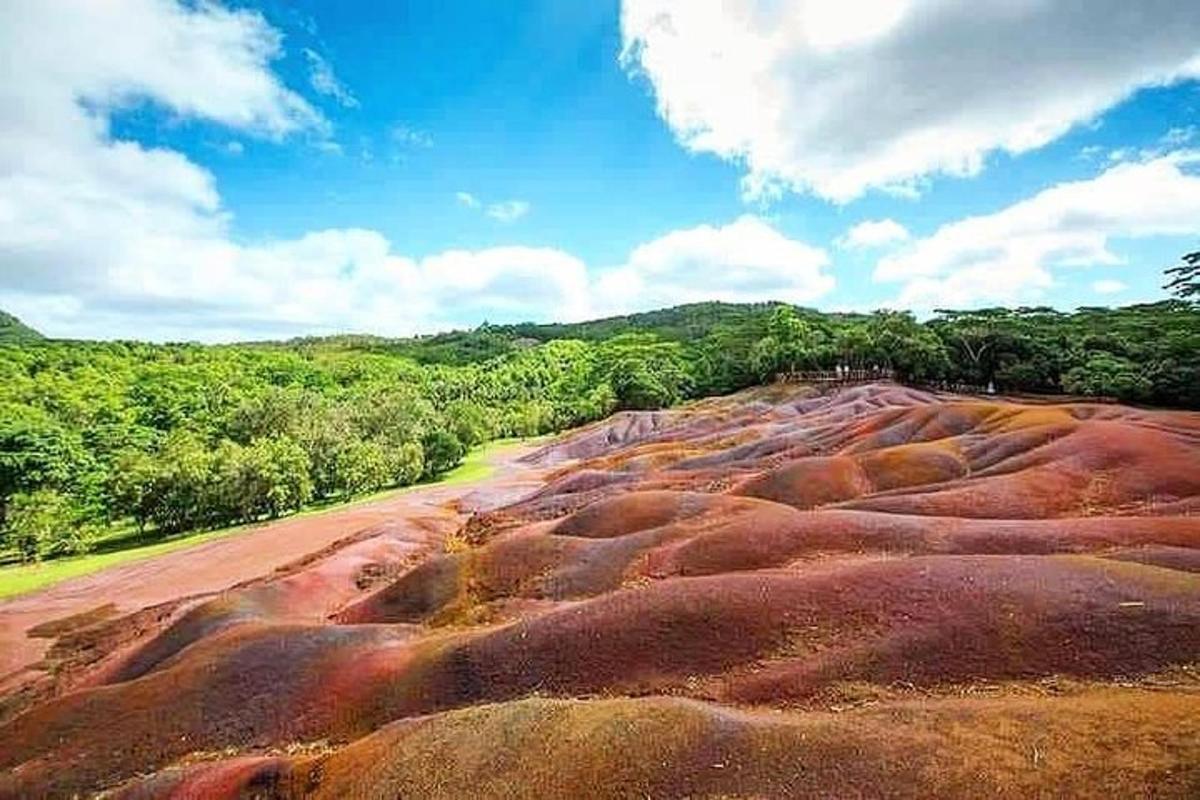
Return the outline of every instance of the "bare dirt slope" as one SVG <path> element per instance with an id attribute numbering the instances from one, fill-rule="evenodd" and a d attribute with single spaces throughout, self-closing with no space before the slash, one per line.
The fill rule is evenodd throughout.
<path id="1" fill-rule="evenodd" d="M 1111 405 L 1022 403 L 929 394 L 891 385 L 872 385 L 821 396 L 802 388 L 766 388 L 650 415 L 627 414 L 583 429 L 525 457 L 527 465 L 549 471 L 545 485 L 508 506 L 481 510 L 462 526 L 402 507 L 362 535 L 272 576 L 199 599 L 66 630 L 56 646 L 70 680 L 11 704 L 0 734 L 0 796 L 63 796 L 105 789 L 128 798 L 303 797 L 1197 797 L 1200 787 L 1200 414 L 1141 410 Z"/>
<path id="2" fill-rule="evenodd" d="M 76 660 L 80 653 L 53 649 L 56 637 L 73 630 L 79 635 L 109 633 L 101 621 L 115 621 L 123 644 L 194 603 L 231 588 L 297 571 L 336 552 L 337 558 L 321 567 L 325 572 L 336 571 L 355 590 L 438 549 L 446 533 L 455 530 L 472 511 L 501 504 L 541 486 L 541 471 L 520 463 L 532 448 L 518 445 L 501 450 L 492 458 L 499 474 L 480 483 L 422 487 L 328 511 L 276 521 L 225 537 L 72 579 L 34 593 L 0 601 L 0 694 L 12 693 L 36 683 L 44 687 L 50 672 L 64 668 L 61 659 Z M 121 620 L 144 609 L 139 625 L 133 628 Z M 328 601 L 336 603 L 337 592 Z"/>

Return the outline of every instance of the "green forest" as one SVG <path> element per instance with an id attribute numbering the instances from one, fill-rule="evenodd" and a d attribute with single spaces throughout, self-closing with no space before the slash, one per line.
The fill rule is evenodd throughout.
<path id="1" fill-rule="evenodd" d="M 556 432 L 625 409 L 652 409 L 770 381 L 781 371 L 876 367 L 893 371 L 898 380 L 920 385 L 994 386 L 997 391 L 1085 395 L 1153 405 L 1200 408 L 1200 309 L 1183 299 L 1115 309 L 1083 308 L 1069 314 L 1045 308 L 944 311 L 921 323 L 908 313 L 830 314 L 778 304 L 699 304 L 576 324 L 481 325 L 478 329 L 407 339 L 349 336 L 231 345 L 46 340 L 7 314 L 0 318 L 0 523 L 9 560 L 36 560 L 81 553 L 115 529 L 129 529 L 141 540 L 276 517 L 318 501 L 328 502 L 436 478 L 461 462 L 468 449 L 492 439 Z"/>

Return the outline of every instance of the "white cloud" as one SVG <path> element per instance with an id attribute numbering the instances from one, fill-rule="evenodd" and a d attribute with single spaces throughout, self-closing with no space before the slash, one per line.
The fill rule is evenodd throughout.
<path id="1" fill-rule="evenodd" d="M 0 4 L 0 47 L 10 67 L 0 91 L 0 251 L 0 306 L 22 314 L 54 335 L 116 335 L 143 338 L 223 339 L 353 329 L 406 333 L 454 323 L 442 315 L 453 309 L 469 315 L 491 309 L 523 316 L 578 311 L 586 301 L 584 267 L 573 257 L 548 248 L 503 248 L 417 260 L 400 256 L 378 232 L 351 229 L 313 232 L 293 240 L 247 244 L 233 241 L 213 175 L 180 153 L 112 138 L 108 117 L 127 103 L 147 100 L 180 116 L 204 119 L 247 134 L 278 138 L 307 131 L 325 143 L 328 125 L 318 112 L 280 82 L 269 66 L 280 53 L 280 37 L 259 14 L 173 0 L 62 1 L 54 3 Z"/>
<path id="2" fill-rule="evenodd" d="M 1095 293 L 1100 294 L 1115 294 L 1120 293 L 1128 289 L 1127 285 L 1121 281 L 1113 279 L 1103 279 L 1092 282 L 1092 288 Z"/>
<path id="3" fill-rule="evenodd" d="M 457 202 L 462 206 L 471 209 L 481 209 L 486 216 L 492 219 L 505 224 L 512 223 L 528 215 L 533 206 L 527 201 L 516 199 L 486 204 L 476 196 L 468 192 L 460 191 L 455 194 Z"/>
<path id="4" fill-rule="evenodd" d="M 810 191 L 837 201 L 849 201 L 872 187 L 913 193 L 929 175 L 974 175 L 992 151 L 1020 153 L 1042 146 L 1121 101 L 1137 89 L 1200 76 L 1200 3 L 1171 0 L 1140 0 L 1134 13 L 1126 0 L 1096 0 L 1086 3 L 1051 0 L 982 0 L 965 4 L 933 0 L 797 0 L 788 3 L 775 0 L 622 0 L 623 62 L 645 74 L 655 90 L 658 111 L 686 147 L 743 164 L 747 194 L 757 196 L 785 190 Z"/>
<path id="5" fill-rule="evenodd" d="M 596 280 L 594 295 L 598 308 L 613 313 L 709 300 L 740 302 L 775 300 L 798 303 L 812 302 L 831 291 L 835 280 L 823 270 L 830 263 L 825 251 L 789 238 L 758 217 L 746 215 L 720 228 L 704 224 L 690 229 L 674 231 L 634 249 L 623 266 L 602 273 Z"/>
<path id="6" fill-rule="evenodd" d="M 86 112 L 81 100 L 91 107 L 116 108 L 138 98 L 153 97 L 159 104 L 180 115 L 206 118 L 233 127 L 275 137 L 325 124 L 321 116 L 298 95 L 285 87 L 266 66 L 280 54 L 280 35 L 255 12 L 227 10 L 207 3 L 193 9 L 166 0 L 112 0 L 102 3 L 85 0 L 62 0 L 52 3 L 0 3 L 0 33 L 6 65 L 6 79 L 0 87 L 5 103 L 4 126 L 7 131 L 87 138 L 106 133 L 103 114 Z"/>
<path id="7" fill-rule="evenodd" d="M 202 117 L 247 133 L 275 138 L 307 129 L 322 134 L 327 126 L 319 114 L 275 77 L 267 65 L 279 54 L 279 35 L 257 14 L 204 5 L 193 8 L 159 0 L 129 0 L 100 3 L 65 0 L 59 3 L 0 4 L 0 48 L 10 69 L 0 89 L 0 191 L 0 288 L 12 291 L 50 291 L 63 284 L 88 293 L 108 284 L 114 267 L 153 253 L 168 271 L 175 255 L 165 242 L 220 236 L 226 224 L 212 175 L 177 152 L 112 139 L 109 133 L 109 113 L 138 99 L 149 99 L 180 116 Z"/>
<path id="8" fill-rule="evenodd" d="M 527 215 L 531 209 L 531 204 L 522 200 L 510 200 L 489 205 L 485 212 L 488 217 L 503 223 L 512 223 Z"/>
<path id="9" fill-rule="evenodd" d="M 926 310 L 941 306 L 969 306 L 984 303 L 1020 303 L 1038 299 L 1054 282 L 1055 269 L 1123 263 L 1111 247 L 1113 239 L 1194 234 L 1200 217 L 1200 177 L 1192 173 L 1200 158 L 1196 152 L 1177 152 L 1148 161 L 1117 163 L 1095 178 L 1059 184 L 995 213 L 968 218 L 942 226 L 934 234 L 880 260 L 875 271 L 876 281 L 903 283 L 896 305 Z"/>
<path id="10" fill-rule="evenodd" d="M 847 249 L 862 249 L 877 248 L 906 241 L 911 237 L 908 231 L 903 225 L 889 218 L 875 221 L 865 221 L 857 224 L 847 231 L 837 242 L 838 246 Z"/>
<path id="11" fill-rule="evenodd" d="M 403 147 L 427 149 L 433 146 L 432 136 L 427 132 L 402 124 L 397 124 L 392 127 L 390 132 L 393 142 Z"/>
<path id="12" fill-rule="evenodd" d="M 242 142 L 237 140 L 231 140 L 226 142 L 223 149 L 228 154 L 234 156 L 239 156 L 243 154 L 245 150 L 245 148 Z"/>
<path id="13" fill-rule="evenodd" d="M 557 249 L 507 246 L 475 251 L 452 250 L 422 259 L 419 264 L 426 301 L 432 305 L 427 317 L 437 325 L 439 315 L 447 309 L 475 311 L 467 318 L 478 320 L 487 315 L 495 322 L 498 316 L 511 320 L 547 319 L 574 320 L 586 318 L 590 314 L 589 277 L 586 265 L 574 256 Z M 452 321 L 448 320 L 439 327 L 444 327 Z"/>
<path id="14" fill-rule="evenodd" d="M 0 87 L 0 225 L 0 305 L 54 335 L 217 340 L 354 330 L 404 334 L 494 319 L 572 319 L 610 308 L 640 308 L 699 299 L 808 301 L 832 288 L 825 252 L 785 237 L 761 219 L 745 217 L 722 227 L 703 226 L 671 233 L 634 249 L 623 265 L 593 276 L 581 259 L 555 248 L 509 247 L 451 251 L 418 258 L 399 253 L 381 233 L 360 229 L 325 229 L 283 241 L 236 242 L 213 175 L 181 153 L 113 138 L 109 117 L 126 103 L 147 101 L 181 116 L 223 125 L 238 134 L 275 138 L 308 133 L 325 142 L 326 120 L 275 77 L 270 64 L 279 54 L 280 36 L 257 14 L 171 0 L 64 1 L 53 4 L 0 4 L 0 50 L 10 57 L 10 77 Z M 504 216 L 516 218 L 529 204 L 513 201 L 485 208 L 509 207 Z M 457 201 L 485 209 L 477 198 L 462 192 Z"/>
<path id="15" fill-rule="evenodd" d="M 329 61 L 319 53 L 309 48 L 305 48 L 303 52 L 308 62 L 310 83 L 313 89 L 320 94 L 331 98 L 341 105 L 348 108 L 355 108 L 359 106 L 359 101 L 337 77 Z"/>
<path id="16" fill-rule="evenodd" d="M 1197 126 L 1193 125 L 1171 128 L 1160 138 L 1160 143 L 1169 148 L 1179 148 L 1191 142 L 1197 136 Z"/>

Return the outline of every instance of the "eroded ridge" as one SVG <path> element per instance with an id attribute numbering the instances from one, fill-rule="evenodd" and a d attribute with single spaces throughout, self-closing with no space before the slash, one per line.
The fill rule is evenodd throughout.
<path id="1" fill-rule="evenodd" d="M 798 387 L 769 387 L 653 414 L 625 414 L 565 436 L 528 457 L 553 471 L 545 487 L 506 507 L 480 513 L 454 533 L 435 527 L 401 558 L 366 539 L 280 575 L 190 604 L 138 643 L 99 658 L 68 691 L 27 708 L 0 728 L 0 794 L 16 797 L 111 791 L 119 797 L 662 797 L 1199 796 L 1200 768 L 1200 414 L 1084 404 L 1039 404 L 939 395 L 881 383 L 823 395 Z"/>

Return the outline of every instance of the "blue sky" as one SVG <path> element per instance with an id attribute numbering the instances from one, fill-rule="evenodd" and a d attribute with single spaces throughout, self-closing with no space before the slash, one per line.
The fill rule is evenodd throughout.
<path id="1" fill-rule="evenodd" d="M 400 335 L 500 321 L 584 318 L 703 299 L 786 300 L 827 309 L 1018 304 L 1119 304 L 1160 298 L 1161 270 L 1200 239 L 1200 178 L 1195 177 L 1200 77 L 1200 11 L 1172 2 L 1074 4 L 981 2 L 969 12 L 919 0 L 846 0 L 839 4 L 761 0 L 677 4 L 667 0 L 353 3 L 270 0 L 197 6 L 175 0 L 58 0 L 41 8 L 17 3 L 0 11 L 8 74 L 0 151 L 0 305 L 56 336 L 223 340 L 350 330 Z M 65 75 L 55 53 L 81 54 Z"/>
<path id="2" fill-rule="evenodd" d="M 123 131 L 137 140 L 177 148 L 214 171 L 226 205 L 235 213 L 235 234 L 245 237 L 293 237 L 321 227 L 370 227 L 417 254 L 511 243 L 560 247 L 587 257 L 589 263 L 620 263 L 632 246 L 677 227 L 733 218 L 748 210 L 739 197 L 737 168 L 711 156 L 690 156 L 657 116 L 646 82 L 631 79 L 617 62 L 621 46 L 617 3 L 509 0 L 458 4 L 458 14 L 438 2 L 347 4 L 312 2 L 254 4 L 272 24 L 286 33 L 288 53 L 275 67 L 290 86 L 309 90 L 307 47 L 326 59 L 358 104 L 350 108 L 320 94 L 311 97 L 335 127 L 333 137 L 343 151 L 323 153 L 301 140 L 277 143 L 232 135 L 219 125 L 171 125 L 169 115 L 155 109 L 117 119 Z M 520 198 L 531 204 L 533 214 L 505 226 L 456 202 L 458 191 L 468 192 L 487 205 Z M 240 141 L 247 150 L 239 157 L 220 152 L 221 143 Z"/>

